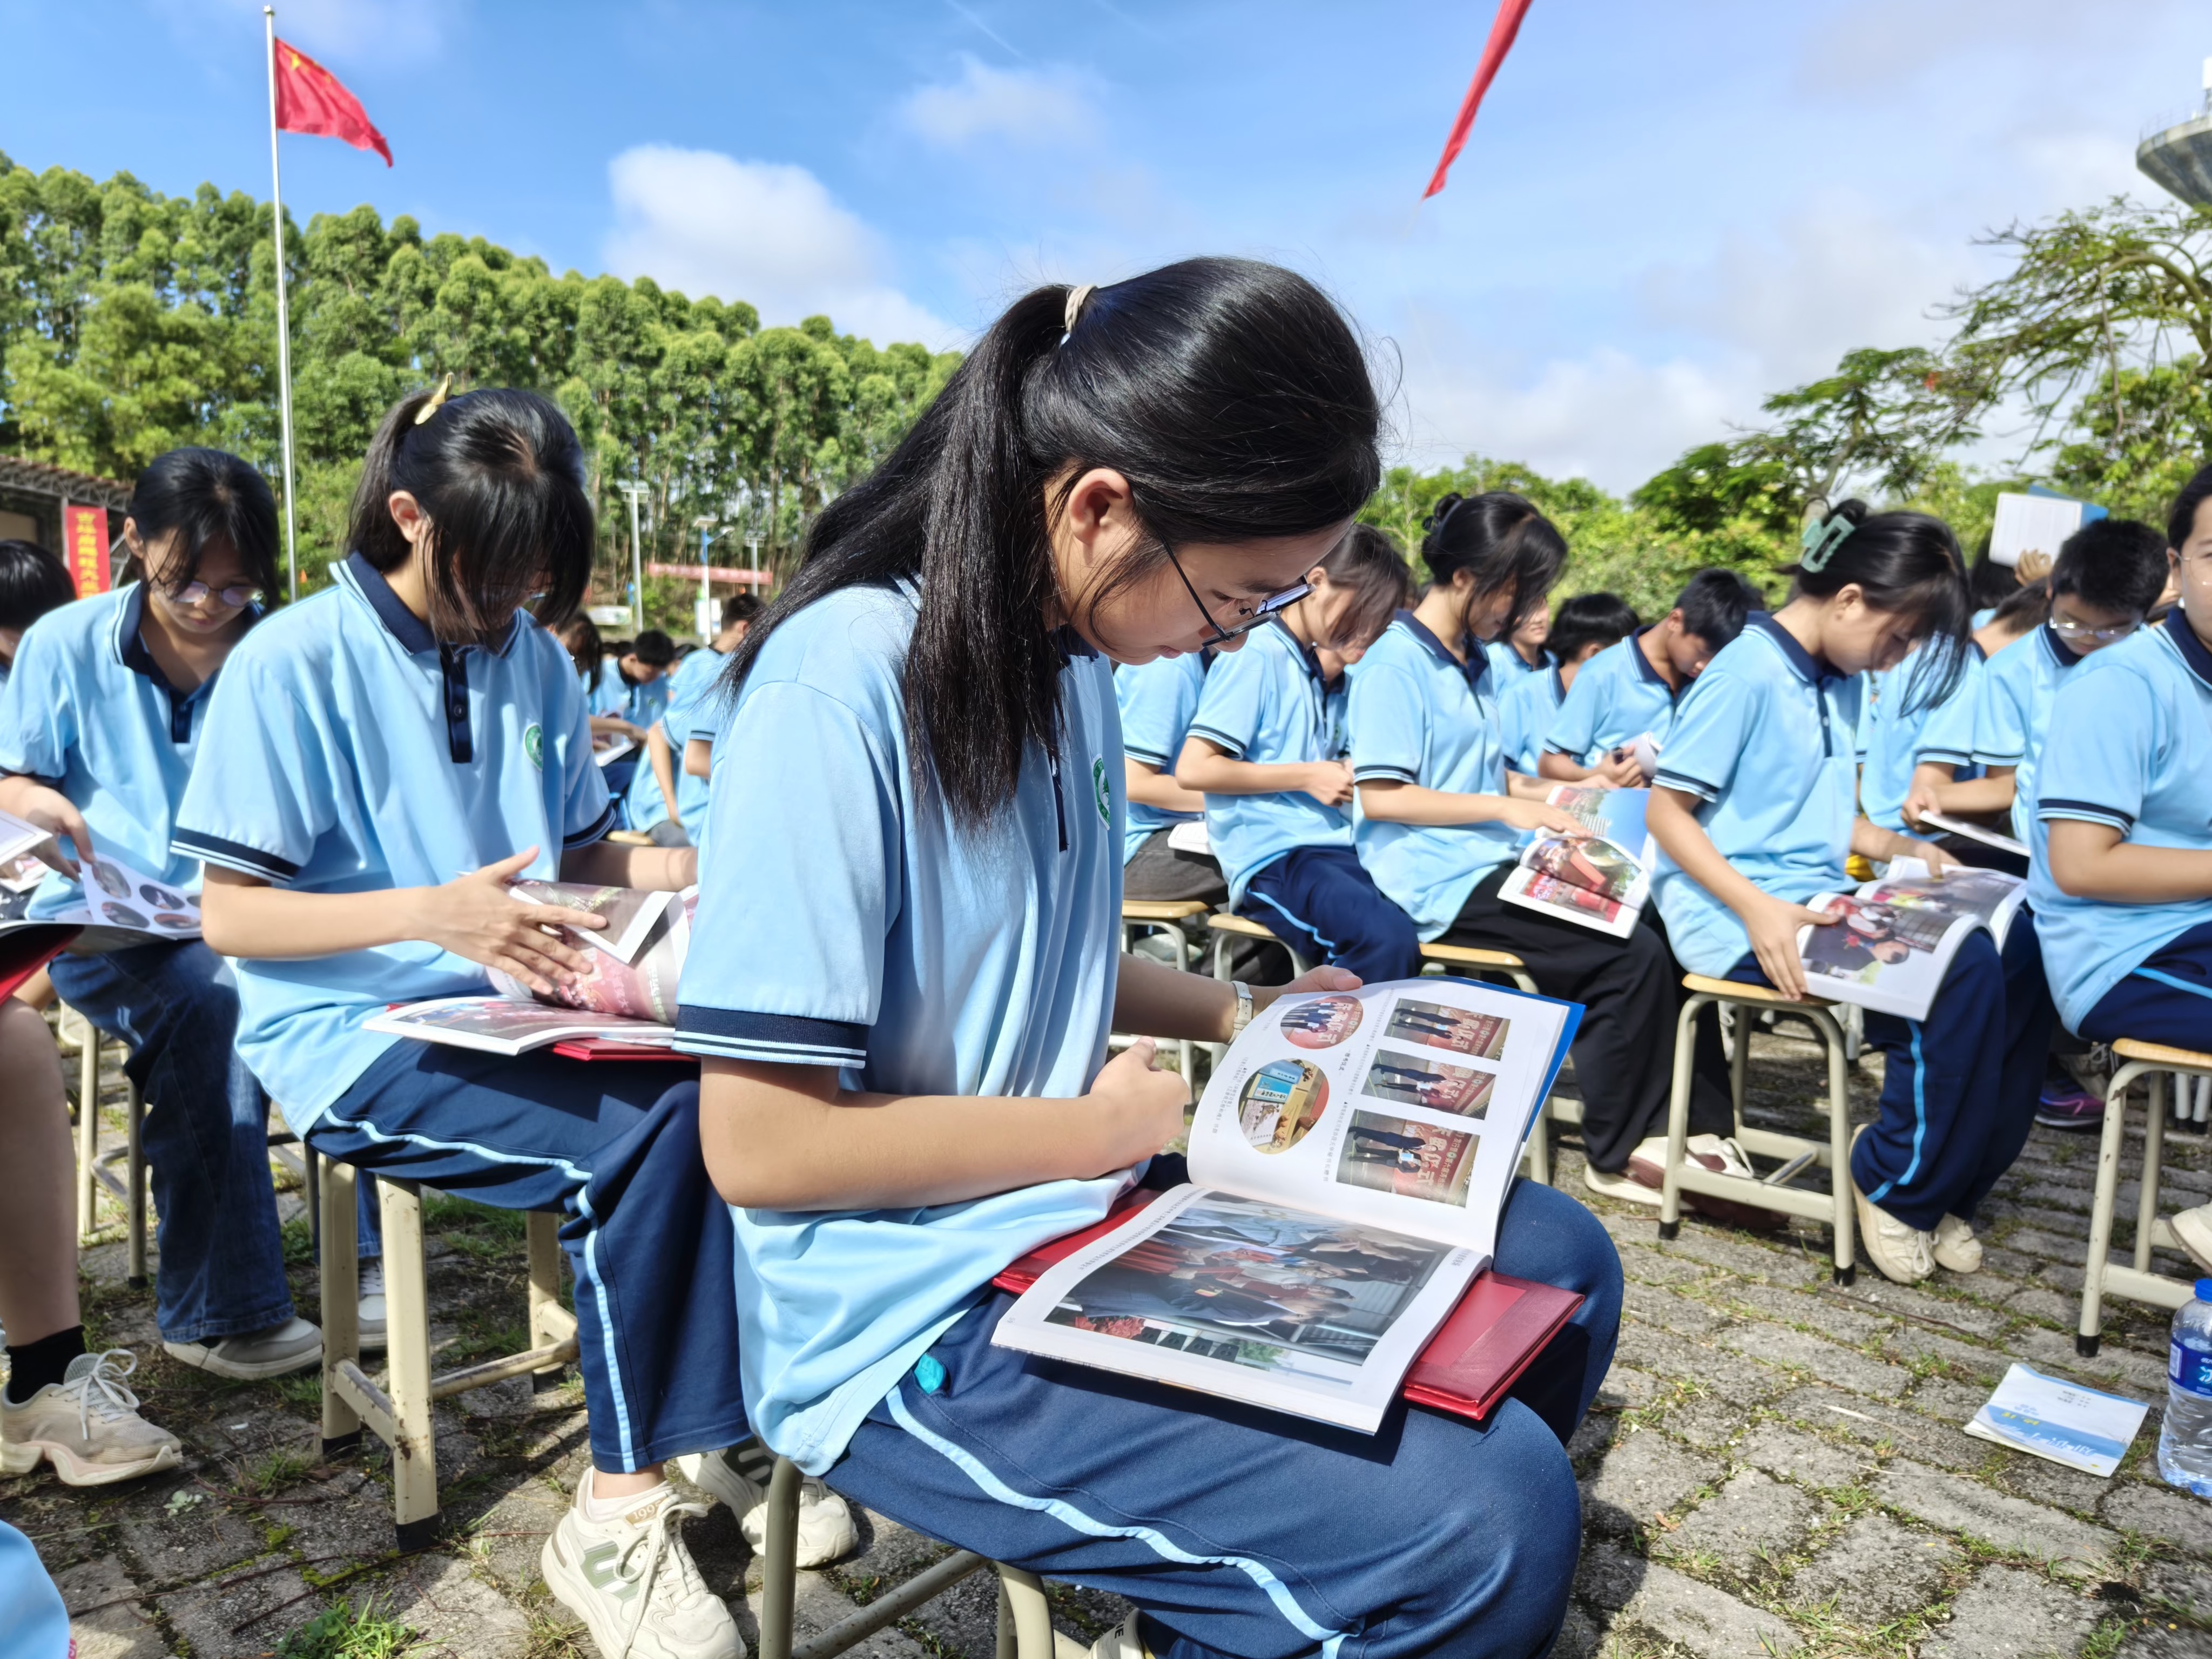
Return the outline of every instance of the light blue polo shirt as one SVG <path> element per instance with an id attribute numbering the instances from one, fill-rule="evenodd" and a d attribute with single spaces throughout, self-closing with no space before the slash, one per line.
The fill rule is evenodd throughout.
<path id="1" fill-rule="evenodd" d="M 38 619 L 25 633 L 0 703 L 0 772 L 33 776 L 54 787 L 80 810 L 97 847 L 172 887 L 197 891 L 200 882 L 199 860 L 170 847 L 175 815 L 193 771 L 198 743 L 219 674 L 182 697 L 172 689 L 140 636 L 145 588 L 137 584 L 65 605 Z M 27 913 L 33 919 L 47 917 L 81 902 L 80 885 L 57 872 L 46 878 Z"/>
<path id="2" fill-rule="evenodd" d="M 618 657 L 611 653 L 603 658 L 598 685 L 591 694 L 589 712 L 592 716 L 621 718 L 641 728 L 648 727 L 666 708 L 671 696 L 670 674 L 665 672 L 652 681 L 633 685 L 621 673 Z"/>
<path id="3" fill-rule="evenodd" d="M 1503 795 L 1507 788 L 1493 682 L 1485 653 L 1473 650 L 1464 665 L 1410 611 L 1401 611 L 1356 668 L 1349 714 L 1355 781 L 1392 779 L 1446 793 Z M 1521 833 L 1497 823 L 1449 826 L 1413 825 L 1379 821 L 1362 815 L 1355 836 L 1358 856 L 1379 890 L 1413 918 L 1422 939 L 1433 939 L 1453 925 L 1475 885 L 1486 872 L 1516 855 Z"/>
<path id="4" fill-rule="evenodd" d="M 1493 685 L 1501 698 L 1512 688 L 1525 680 L 1540 678 L 1553 666 L 1553 659 L 1548 651 L 1540 651 L 1540 661 L 1534 665 L 1528 664 L 1504 636 L 1484 646 L 1482 649 L 1489 665 Z"/>
<path id="5" fill-rule="evenodd" d="M 712 721 L 720 713 L 714 689 L 729 655 L 706 646 L 688 654 L 663 683 L 665 705 L 659 718 L 664 734 L 670 741 L 676 778 L 679 815 L 687 829 L 696 833 L 701 828 L 707 806 L 708 781 L 689 775 L 684 768 L 684 749 L 691 736 L 713 737 Z M 623 811 L 629 828 L 647 831 L 670 816 L 647 752 L 642 753 L 624 799 Z M 705 730 L 699 727 L 702 718 L 711 722 Z"/>
<path id="6" fill-rule="evenodd" d="M 357 892 L 439 885 L 534 845 L 540 852 L 524 874 L 553 879 L 563 852 L 601 839 L 616 818 L 590 744 L 587 714 L 573 666 L 557 640 L 519 611 L 499 650 L 441 646 L 358 553 L 335 568 L 333 586 L 270 617 L 230 656 L 210 716 L 222 736 L 200 760 L 177 817 L 176 850 L 296 891 Z M 362 1023 L 392 1003 L 483 993 L 489 985 L 484 968 L 423 941 L 408 941 L 324 958 L 236 962 L 241 1005 L 236 1047 L 296 1131 L 304 1134 L 385 1048 L 406 1039 L 362 1031 Z"/>
<path id="7" fill-rule="evenodd" d="M 1978 693 L 1980 650 L 1970 642 L 1958 674 L 1946 697 L 1930 705 L 1924 688 L 1913 683 L 1921 665 L 1918 647 L 1895 668 L 1869 675 L 1862 708 L 1863 764 L 1859 795 L 1862 814 L 1882 828 L 1905 832 L 1901 810 L 1916 767 L 1923 759 L 1960 764 L 1950 758 L 1950 747 L 1962 732 L 1966 740 L 1966 757 L 1971 758 L 1974 701 Z M 1929 750 L 1931 732 L 1943 754 Z"/>
<path id="8" fill-rule="evenodd" d="M 1200 652 L 1158 659 L 1149 663 L 1116 670 L 1114 680 L 1126 757 L 1172 773 L 1200 701 L 1210 653 Z M 1125 864 L 1153 833 L 1203 815 L 1165 811 L 1133 800 L 1127 803 L 1127 825 L 1123 858 Z"/>
<path id="9" fill-rule="evenodd" d="M 2109 824 L 2133 845 L 2212 851 L 2212 659 L 2178 605 L 2160 624 L 2096 653 L 2058 684 L 2042 750 L 2029 892 L 2051 989 L 2065 1025 L 2075 1030 L 2101 1000 L 2149 957 L 2178 935 L 2212 921 L 2212 898 L 2139 904 L 2077 898 L 2063 893 L 2051 878 L 2048 861 L 2049 824 L 2061 817 Z"/>
<path id="10" fill-rule="evenodd" d="M 1536 776 L 1546 738 L 1566 694 L 1559 664 L 1554 663 L 1543 673 L 1526 675 L 1507 685 L 1497 700 L 1500 747 L 1507 767 L 1527 776 Z"/>
<path id="11" fill-rule="evenodd" d="M 1772 896 L 1798 902 L 1844 884 L 1856 799 L 1854 735 L 1858 724 L 1862 676 L 1838 677 L 1815 659 L 1771 615 L 1759 611 L 1686 690 L 1656 775 L 1656 786 L 1693 794 L 1703 803 L 1695 814 L 1717 848 L 1743 875 Z M 1676 957 L 1692 972 L 1723 976 L 1751 950 L 1747 936 L 1734 912 L 1660 853 L 1653 889 Z"/>
<path id="12" fill-rule="evenodd" d="M 1343 753 L 1343 738 L 1318 659 L 1278 620 L 1251 631 L 1241 650 L 1220 655 L 1208 672 L 1188 735 L 1208 740 L 1232 758 L 1262 764 L 1302 763 L 1334 757 Z M 1251 878 L 1297 847 L 1352 846 L 1352 823 L 1347 809 L 1323 805 L 1304 790 L 1256 795 L 1207 795 L 1206 817 L 1209 843 L 1228 880 L 1231 908 L 1240 906 Z"/>
<path id="13" fill-rule="evenodd" d="M 1979 643 L 1970 640 L 1962 661 L 1960 677 L 1950 696 L 1928 714 L 1914 746 L 1913 764 L 1933 763 L 1951 766 L 1954 781 L 1966 781 L 1980 775 L 1980 768 L 1974 763 L 1976 720 L 1988 658 Z"/>
<path id="14" fill-rule="evenodd" d="M 1062 750 L 1056 763 L 1034 744 L 1024 757 L 1009 806 L 979 828 L 955 825 L 934 790 L 915 790 L 901 675 L 916 611 L 910 587 L 844 588 L 791 617 L 765 642 L 716 744 L 699 911 L 681 988 L 678 1049 L 706 1057 L 840 1067 L 844 1088 L 906 1095 L 1049 1097 L 1074 1113 L 1106 1056 L 1119 964 L 1123 776 L 1112 675 L 1106 661 L 1064 635 Z M 864 1416 L 1006 1264 L 1041 1243 L 1100 1218 L 1125 1183 L 1117 1176 L 1039 1184 L 968 1202 L 864 1212 L 735 1211 L 740 1368 L 748 1415 L 770 1447 L 816 1474 L 832 1465 Z"/>
<path id="15" fill-rule="evenodd" d="M 2050 727 L 2051 708 L 2058 684 L 2081 659 L 2046 624 L 2007 647 L 1988 662 L 1980 684 L 1976 708 L 1974 759 L 1983 766 L 2014 766 L 2015 797 L 2011 811 L 2012 835 L 2024 842 L 2030 842 L 2040 754 Z"/>
<path id="16" fill-rule="evenodd" d="M 1648 732 L 1664 746 L 1676 714 L 1676 696 L 1644 655 L 1639 641 L 1648 627 L 1597 653 L 1583 664 L 1565 694 L 1544 741 L 1544 751 L 1562 754 L 1584 766 L 1595 766 L 1611 750 Z"/>

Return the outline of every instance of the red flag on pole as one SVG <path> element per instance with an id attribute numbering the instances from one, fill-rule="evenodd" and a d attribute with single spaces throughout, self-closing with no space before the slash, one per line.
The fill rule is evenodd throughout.
<path id="1" fill-rule="evenodd" d="M 369 120 L 362 104 L 330 72 L 305 54 L 278 39 L 273 41 L 275 58 L 276 125 L 279 129 L 307 135 L 332 137 L 363 150 L 375 150 L 391 167 L 392 155 L 385 137 Z"/>
<path id="2" fill-rule="evenodd" d="M 1495 76 L 1512 46 L 1530 0 L 1501 0 L 1486 46 L 1433 175 L 1424 194 L 1424 200 L 1443 189 L 1449 169 L 1463 147 L 1481 103 Z"/>

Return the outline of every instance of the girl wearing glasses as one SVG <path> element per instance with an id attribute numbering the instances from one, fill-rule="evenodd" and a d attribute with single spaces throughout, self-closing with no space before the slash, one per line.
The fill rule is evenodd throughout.
<path id="1" fill-rule="evenodd" d="M 144 928 L 155 914 L 185 915 L 198 902 L 199 861 L 170 848 L 174 818 L 199 754 L 212 692 L 227 659 L 257 623 L 258 598 L 276 581 L 276 507 L 268 485 L 245 460 L 210 448 L 183 448 L 160 456 L 138 477 L 123 528 L 135 581 L 48 613 L 24 634 L 0 708 L 0 808 L 64 836 L 68 870 L 51 875 L 32 901 L 33 918 L 83 902 L 117 927 Z M 295 1315 L 283 1271 L 259 1089 L 233 1049 L 239 1004 L 231 971 L 204 942 L 125 942 L 121 948 L 56 958 L 49 972 L 59 996 L 132 1051 L 126 1068 L 149 1103 L 144 1133 L 158 1221 L 157 1322 L 167 1352 L 185 1362 L 234 1378 L 271 1377 L 319 1364 L 320 1333 Z M 118 866 L 130 866 L 148 879 L 135 887 Z"/>
<path id="2" fill-rule="evenodd" d="M 805 562 L 731 664 L 735 704 L 717 732 L 701 904 L 684 981 L 678 1046 L 706 1060 L 701 1120 L 708 1168 L 734 1211 L 745 1405 L 763 1438 L 832 1487 L 934 1536 L 1051 1576 L 1120 1591 L 1145 1610 L 1093 1650 L 1118 1658 L 1297 1653 L 1351 1641 L 1370 1657 L 1538 1654 L 1559 1629 L 1577 1543 L 1577 1497 L 1562 1448 L 1611 1356 L 1619 1307 L 1618 1260 L 1592 1217 L 1559 1193 L 1522 1182 L 1505 1214 L 1498 1267 L 1587 1291 L 1576 1330 L 1484 1429 L 1413 1409 L 1371 1439 L 1169 1388 L 1033 1360 L 990 1343 L 1008 1299 L 988 1281 L 1023 1252 L 1099 1218 L 1183 1126 L 1185 1081 L 1153 1067 L 1153 1036 L 1224 1042 L 1281 991 L 1233 987 L 1119 953 L 1124 772 L 1109 664 L 1218 647 L 1210 679 L 1263 643 L 1245 629 L 1327 562 L 1379 478 L 1379 407 L 1358 339 L 1334 305 L 1302 277 L 1258 262 L 1200 258 L 1097 289 L 1040 288 L 1002 315 L 877 472 L 834 501 L 812 526 Z M 1350 988 L 1352 975 L 1322 967 L 1295 989 Z M 1109 1030 L 1151 1034 L 1109 1060 Z"/>

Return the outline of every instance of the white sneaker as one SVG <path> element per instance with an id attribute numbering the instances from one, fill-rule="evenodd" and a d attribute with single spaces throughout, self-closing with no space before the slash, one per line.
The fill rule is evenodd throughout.
<path id="1" fill-rule="evenodd" d="M 1935 1263 L 1950 1272 L 1963 1274 L 1978 1272 L 1984 1264 L 1983 1247 L 1969 1223 L 1957 1216 L 1945 1215 L 1932 1234 L 1931 1254 Z"/>
<path id="2" fill-rule="evenodd" d="M 767 1520 L 766 1492 L 774 1457 L 757 1439 L 722 1452 L 678 1455 L 672 1462 L 688 1481 L 731 1510 L 738 1518 L 742 1533 L 756 1553 L 764 1547 Z M 859 1545 L 858 1529 L 846 1501 L 817 1479 L 805 1478 L 801 1483 L 796 1541 L 796 1566 L 803 1570 L 826 1565 L 852 1552 Z"/>
<path id="3" fill-rule="evenodd" d="M 1585 1163 L 1583 1180 L 1588 1189 L 1604 1196 L 1654 1207 L 1661 1206 L 1663 1194 L 1658 1188 L 1638 1182 L 1631 1172 L 1606 1173 Z"/>
<path id="4" fill-rule="evenodd" d="M 2212 1274 L 2212 1203 L 2174 1213 L 2169 1219 L 2169 1224 L 2184 1248 L 2203 1272 Z"/>
<path id="5" fill-rule="evenodd" d="M 707 1505 L 682 1499 L 667 1483 L 638 1495 L 633 1506 L 611 1522 L 594 1522 L 586 1515 L 595 1472 L 586 1469 L 571 1507 L 562 1516 L 541 1550 L 541 1571 L 553 1596 L 585 1622 L 604 1659 L 744 1659 L 744 1648 L 730 1610 L 706 1585 L 683 1541 L 679 1528 L 682 1519 L 707 1513 Z"/>
<path id="6" fill-rule="evenodd" d="M 211 1343 L 163 1343 L 165 1352 L 180 1363 L 237 1380 L 263 1380 L 320 1366 L 322 1360 L 322 1343 L 319 1328 L 295 1316 L 283 1323 L 261 1331 L 221 1338 Z"/>
<path id="7" fill-rule="evenodd" d="M 48 1384 L 20 1406 L 0 1398 L 0 1474 L 20 1475 L 33 1472 L 42 1459 L 50 1461 L 64 1485 L 79 1487 L 105 1486 L 174 1468 L 181 1462 L 181 1445 L 174 1436 L 145 1421 L 137 1413 L 139 1401 L 124 1381 L 136 1369 L 137 1355 L 124 1348 L 81 1355 L 70 1361 L 64 1382 Z"/>
<path id="8" fill-rule="evenodd" d="M 1121 1626 L 1099 1638 L 1088 1650 L 1091 1659 L 1152 1659 L 1139 1634 L 1139 1614 L 1133 1611 Z"/>
<path id="9" fill-rule="evenodd" d="M 361 1260 L 358 1268 L 357 1335 L 359 1347 L 363 1352 L 384 1349 L 386 1345 L 386 1306 L 384 1271 L 380 1257 Z"/>

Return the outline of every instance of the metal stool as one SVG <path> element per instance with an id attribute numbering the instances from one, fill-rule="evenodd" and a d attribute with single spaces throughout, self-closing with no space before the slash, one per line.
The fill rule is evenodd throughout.
<path id="1" fill-rule="evenodd" d="M 1845 1286 L 1855 1280 L 1854 1199 L 1847 1168 L 1850 1133 L 1844 1036 L 1830 1003 L 1815 998 L 1796 1002 L 1768 988 L 1687 974 L 1682 983 L 1693 994 L 1684 1003 L 1678 1019 L 1659 1235 L 1670 1240 L 1679 1233 L 1681 1192 L 1688 1190 L 1831 1223 L 1833 1244 L 1833 1281 Z M 1827 1145 L 1800 1137 L 1744 1127 L 1742 1112 L 1752 1021 L 1739 1017 L 1730 1062 L 1735 1137 L 1746 1152 L 1785 1160 L 1766 1181 L 1719 1174 L 1688 1164 L 1686 1156 L 1696 1016 L 1708 1004 L 1745 1010 L 1784 1012 L 1810 1022 L 1826 1046 L 1829 1081 L 1829 1137 Z M 1831 1170 L 1828 1194 L 1803 1192 L 1781 1183 L 1790 1176 L 1814 1164 Z"/>
<path id="2" fill-rule="evenodd" d="M 1281 946 L 1292 962 L 1293 978 L 1308 971 L 1315 965 L 1286 941 L 1260 923 L 1225 912 L 1216 912 L 1208 918 L 1208 926 L 1214 936 L 1213 977 L 1225 981 L 1233 977 L 1229 969 L 1229 953 L 1234 938 L 1248 938 L 1274 943 Z"/>
<path id="3" fill-rule="evenodd" d="M 2094 1357 L 2100 1345 L 2101 1301 L 2107 1292 L 2172 1310 L 2193 1299 L 2193 1282 L 2151 1272 L 2150 1257 L 2154 1248 L 2183 1250 L 2170 1224 L 2157 1214 L 2157 1193 L 2166 1120 L 2166 1095 L 2169 1073 L 2186 1079 L 2212 1077 L 2212 1054 L 2123 1038 L 2112 1045 L 2113 1056 L 2123 1062 L 2108 1084 L 2080 1318 L 2075 1343 L 2079 1355 Z M 2148 1113 L 2132 1267 L 2113 1267 L 2109 1258 L 2125 1127 L 2127 1091 L 2137 1076 L 2148 1077 Z"/>
<path id="4" fill-rule="evenodd" d="M 1420 945 L 1424 973 L 1456 973 L 1469 978 L 1504 977 L 1521 991 L 1532 995 L 1541 995 L 1522 958 L 1510 952 L 1431 942 Z M 1580 1125 L 1583 1120 L 1583 1103 L 1573 1097 L 1553 1094 L 1546 1100 L 1529 1130 L 1524 1150 L 1531 1177 L 1546 1185 L 1552 1184 L 1553 1168 L 1549 1133 L 1550 1123 Z"/>
<path id="5" fill-rule="evenodd" d="M 1208 913 L 1210 906 L 1200 900 L 1155 901 L 1125 899 L 1121 908 L 1122 951 L 1127 953 L 1139 933 L 1162 934 L 1172 941 L 1177 969 L 1187 969 L 1197 956 L 1200 945 L 1187 925 Z M 1185 1038 L 1176 1042 L 1180 1073 L 1188 1080 L 1192 1079 L 1192 1042 Z"/>
<path id="6" fill-rule="evenodd" d="M 558 1217 L 548 1211 L 526 1215 L 530 1349 L 436 1376 L 431 1370 L 419 1183 L 380 1175 L 386 1306 L 388 1394 L 368 1379 L 359 1364 L 356 1171 L 349 1164 L 322 1158 L 310 1146 L 302 1148 L 310 1168 L 323 1164 L 319 1193 L 323 1209 L 319 1262 L 323 1340 L 322 1446 L 325 1455 L 360 1442 L 365 1426 L 392 1448 L 397 1545 L 403 1552 L 424 1546 L 435 1530 L 439 1510 L 431 1407 L 434 1401 L 515 1376 L 554 1370 L 578 1358 L 575 1318 L 559 1301 Z"/>
<path id="7" fill-rule="evenodd" d="M 987 1565 L 999 1577 L 997 1659 L 1054 1659 L 1056 1643 L 1043 1586 L 1034 1574 L 958 1550 L 822 1632 L 795 1645 L 796 1541 L 801 1474 L 789 1460 L 778 1456 L 769 1486 L 763 1554 L 763 1596 L 757 1659 L 831 1659 L 921 1607 Z"/>

